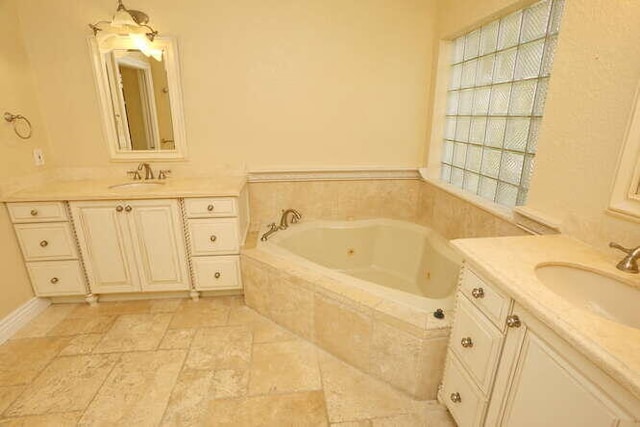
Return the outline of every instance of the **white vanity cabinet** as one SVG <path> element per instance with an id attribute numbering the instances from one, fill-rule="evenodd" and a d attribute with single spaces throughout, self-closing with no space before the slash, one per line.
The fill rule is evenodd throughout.
<path id="1" fill-rule="evenodd" d="M 184 200 L 187 233 L 189 238 L 191 258 L 190 259 L 193 270 L 195 291 L 229 291 L 242 289 L 242 284 L 240 270 L 240 248 L 248 229 L 248 195 L 245 187 L 238 198 L 230 197 L 189 198 Z"/>
<path id="2" fill-rule="evenodd" d="M 36 295 L 41 296 L 56 296 L 81 295 L 86 292 L 85 281 L 78 254 L 72 228 L 63 202 L 26 202 L 22 203 L 8 203 L 7 208 L 25 261 L 26 267 Z"/>
<path id="3" fill-rule="evenodd" d="M 119 293 L 149 291 L 167 291 L 188 290 L 190 286 L 187 259 L 184 243 L 179 201 L 172 199 L 152 200 L 69 202 L 76 227 L 80 246 L 83 255 L 92 293 Z"/>
<path id="4" fill-rule="evenodd" d="M 539 427 L 606 427 L 640 426 L 640 402 L 550 329 L 501 292 L 498 286 L 489 283 L 465 264 L 461 274 L 456 317 L 453 326 L 440 398 L 447 407 L 460 427 L 480 426 Z"/>

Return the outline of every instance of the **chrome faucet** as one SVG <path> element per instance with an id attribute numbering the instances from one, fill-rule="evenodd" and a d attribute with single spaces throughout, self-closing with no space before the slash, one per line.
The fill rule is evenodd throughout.
<path id="1" fill-rule="evenodd" d="M 149 163 L 140 163 L 137 168 L 137 171 L 141 171 L 144 170 L 145 172 L 145 180 L 151 180 L 155 178 L 153 171 Z"/>
<path id="2" fill-rule="evenodd" d="M 636 274 L 640 272 L 638 265 L 638 259 L 640 259 L 640 246 L 632 249 L 626 248 L 616 243 L 612 242 L 608 245 L 611 247 L 620 250 L 628 254 L 615 266 L 620 270 L 624 272 Z"/>
<path id="3" fill-rule="evenodd" d="M 268 224 L 269 230 L 262 235 L 260 239 L 262 241 L 267 241 L 267 240 L 269 237 L 270 236 L 279 230 L 279 227 L 274 223 Z"/>
<path id="4" fill-rule="evenodd" d="M 289 224 L 288 219 L 290 213 L 291 215 L 291 223 L 295 223 L 299 222 L 302 217 L 302 216 L 297 210 L 293 209 L 282 210 L 282 215 L 281 217 L 279 229 L 284 230 L 288 228 Z"/>

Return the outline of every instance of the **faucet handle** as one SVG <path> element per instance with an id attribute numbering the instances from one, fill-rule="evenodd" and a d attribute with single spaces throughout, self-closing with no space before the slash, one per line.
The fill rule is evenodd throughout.
<path id="1" fill-rule="evenodd" d="M 626 248 L 614 242 L 610 242 L 609 245 L 609 247 L 617 249 L 630 255 L 633 250 L 633 249 Z"/>
<path id="2" fill-rule="evenodd" d="M 140 173 L 136 170 L 130 170 L 126 172 L 128 176 L 129 175 L 132 175 L 132 179 L 135 180 L 141 180 L 141 178 Z"/>
<path id="3" fill-rule="evenodd" d="M 171 174 L 171 170 L 167 170 L 169 169 L 165 170 L 160 170 L 158 174 L 158 179 L 166 179 L 167 177 L 167 175 Z"/>

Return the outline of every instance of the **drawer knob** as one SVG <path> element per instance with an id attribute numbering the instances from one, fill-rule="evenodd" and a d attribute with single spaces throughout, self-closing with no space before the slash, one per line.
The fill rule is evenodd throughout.
<path id="1" fill-rule="evenodd" d="M 211 235 L 210 238 L 211 242 L 216 242 L 217 238 L 217 236 L 215 235 Z"/>
<path id="2" fill-rule="evenodd" d="M 220 272 L 216 272 L 214 275 L 215 279 L 219 279 L 221 277 L 221 273 Z"/>
<path id="3" fill-rule="evenodd" d="M 30 211 L 30 215 L 32 216 L 36 216 L 38 215 L 38 211 L 37 209 L 33 209 Z"/>
<path id="4" fill-rule="evenodd" d="M 456 403 L 460 403 L 461 401 L 461 397 L 459 393 L 457 392 L 453 392 L 455 393 L 451 393 L 450 398 L 452 402 Z"/>
<path id="5" fill-rule="evenodd" d="M 126 212 L 130 212 L 132 211 L 132 207 L 130 205 L 126 205 L 126 207 L 124 208 Z"/>
<path id="6" fill-rule="evenodd" d="M 477 299 L 482 298 L 485 296 L 483 288 L 479 287 L 481 288 L 474 288 L 471 293 L 473 297 Z"/>
<path id="7" fill-rule="evenodd" d="M 47 242 L 49 241 L 44 240 L 40 242 L 40 246 L 44 248 L 45 247 L 47 247 L 49 243 Z"/>
<path id="8" fill-rule="evenodd" d="M 214 210 L 214 206 L 213 204 L 209 204 L 207 207 L 207 210 L 210 212 Z"/>
<path id="9" fill-rule="evenodd" d="M 518 328 L 521 326 L 521 322 L 518 316 L 516 315 L 511 315 L 507 317 L 506 322 L 507 326 L 511 328 Z"/>
<path id="10" fill-rule="evenodd" d="M 473 346 L 473 342 L 471 338 L 472 337 L 466 337 L 461 339 L 461 343 L 462 347 L 467 348 L 472 348 Z"/>
<path id="11" fill-rule="evenodd" d="M 54 277 L 50 279 L 50 283 L 55 284 L 59 282 L 59 279 L 56 277 Z"/>
<path id="12" fill-rule="evenodd" d="M 122 212 L 123 210 L 123 206 L 119 205 L 117 206 L 116 206 L 115 210 L 118 212 Z"/>

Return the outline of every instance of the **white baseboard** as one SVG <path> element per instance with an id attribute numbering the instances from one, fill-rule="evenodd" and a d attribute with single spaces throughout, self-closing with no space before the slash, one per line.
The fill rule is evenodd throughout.
<path id="1" fill-rule="evenodd" d="M 20 329 L 44 311 L 51 303 L 48 299 L 34 297 L 18 308 L 9 314 L 4 318 L 0 320 L 0 345 L 10 338 Z"/>

